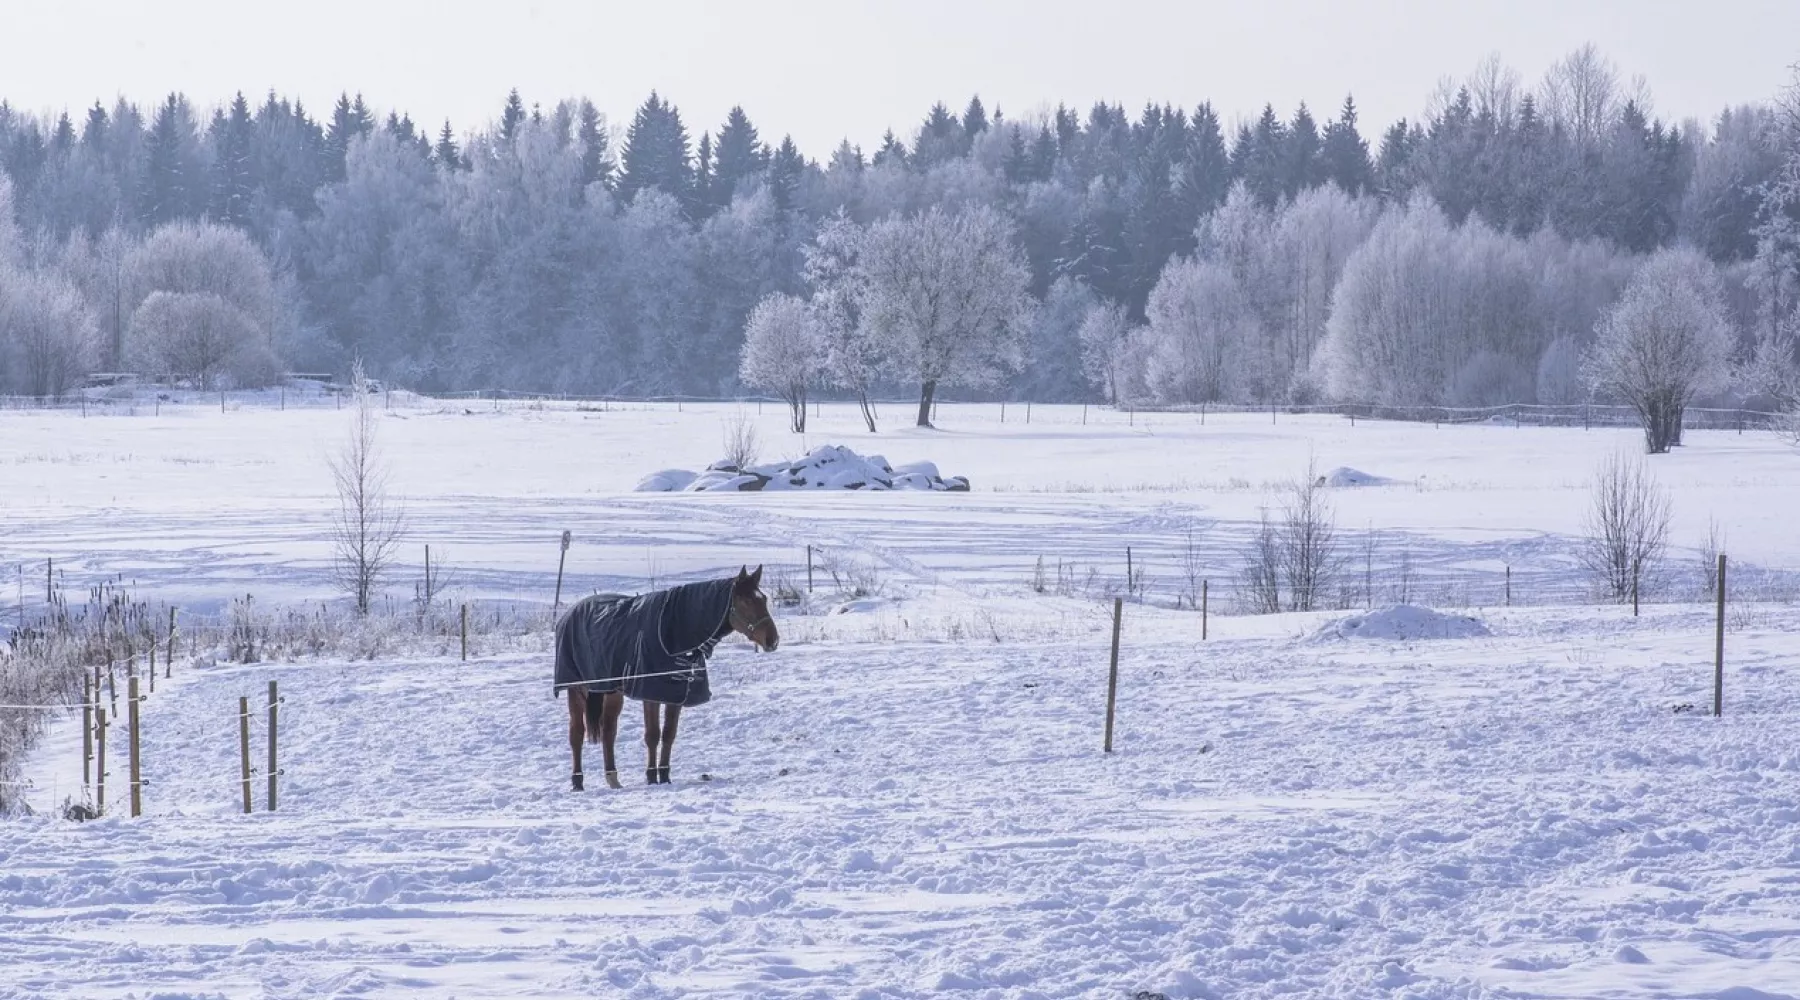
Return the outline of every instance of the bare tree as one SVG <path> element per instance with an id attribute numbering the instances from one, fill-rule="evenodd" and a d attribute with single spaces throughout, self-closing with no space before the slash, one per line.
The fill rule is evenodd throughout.
<path id="1" fill-rule="evenodd" d="M 1594 390 L 1622 399 L 1637 412 L 1643 425 L 1649 454 L 1661 454 L 1680 442 L 1684 410 L 1696 396 L 1718 391 L 1728 385 L 1733 337 L 1727 316 L 1723 290 L 1715 266 L 1692 249 L 1661 250 L 1646 261 L 1627 286 L 1622 298 L 1597 326 L 1597 340 L 1587 358 L 1583 371 Z"/>
<path id="2" fill-rule="evenodd" d="M 1310 463 L 1305 477 L 1288 486 L 1278 520 L 1272 520 L 1265 508 L 1257 534 L 1246 550 L 1239 576 L 1240 594 L 1253 613 L 1318 610 L 1324 607 L 1345 561 L 1336 533 L 1334 513 L 1327 498 L 1325 483 Z"/>
<path id="3" fill-rule="evenodd" d="M 1643 460 L 1616 454 L 1602 463 L 1595 479 L 1584 538 L 1578 555 L 1606 598 L 1618 601 L 1629 600 L 1636 581 L 1653 573 L 1666 548 L 1671 516 L 1670 500 L 1652 476 Z"/>
<path id="4" fill-rule="evenodd" d="M 749 415 L 741 412 L 724 422 L 724 460 L 740 471 L 756 464 L 759 451 L 757 431 Z M 803 422 L 796 430 L 804 430 Z"/>
<path id="5" fill-rule="evenodd" d="M 395 556 L 403 532 L 404 516 L 398 506 L 391 504 L 388 492 L 388 468 L 379 450 L 377 413 L 360 360 L 353 365 L 351 387 L 355 397 L 350 434 L 341 451 L 329 461 L 339 502 L 333 526 L 334 564 L 340 588 L 353 598 L 358 614 L 367 615 L 376 586 Z"/>
<path id="6" fill-rule="evenodd" d="M 0 268 L 0 390 L 44 397 L 61 397 L 90 369 L 97 355 L 98 329 L 91 312 L 73 285 L 47 276 L 27 274 Z"/>
<path id="7" fill-rule="evenodd" d="M 1262 512 L 1258 531 L 1245 552 L 1238 579 L 1240 599 L 1252 614 L 1274 614 L 1282 611 L 1282 546 L 1279 531 L 1265 507 Z"/>
<path id="8" fill-rule="evenodd" d="M 266 384 L 276 366 L 253 322 L 242 311 L 216 294 L 157 291 L 148 296 L 132 316 L 133 352 L 140 364 L 152 371 L 192 378 L 204 389 L 212 388 L 223 374 L 235 374 L 240 385 Z"/>
<path id="9" fill-rule="evenodd" d="M 1710 597 L 1716 595 L 1718 583 L 1718 556 L 1724 551 L 1725 537 L 1716 519 L 1709 518 L 1707 535 L 1703 538 L 1699 553 L 1704 595 Z"/>

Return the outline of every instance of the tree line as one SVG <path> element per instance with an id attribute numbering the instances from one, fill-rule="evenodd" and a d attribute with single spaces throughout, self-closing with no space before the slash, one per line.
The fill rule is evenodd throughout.
<path id="1" fill-rule="evenodd" d="M 1352 97 L 1322 117 L 1305 105 L 1230 124 L 1208 103 L 1009 115 L 974 98 L 957 111 L 938 103 L 907 136 L 889 133 L 873 151 L 844 142 L 821 161 L 763 135 L 741 107 L 696 140 L 674 103 L 653 93 L 619 131 L 585 98 L 539 106 L 509 94 L 496 121 L 470 131 L 426 127 L 346 94 L 323 116 L 276 94 L 202 111 L 178 93 L 147 109 L 124 100 L 45 118 L 0 105 L 0 385 L 13 392 L 61 392 L 84 368 L 129 368 L 248 385 L 286 368 L 346 372 L 360 358 L 372 375 L 422 389 L 501 388 L 579 393 L 727 395 L 766 378 L 745 333 L 801 327 L 821 368 L 805 385 L 863 397 L 882 388 L 959 386 L 1010 399 L 1301 402 L 1332 398 L 1445 404 L 1578 399 L 1601 385 L 1587 371 L 1601 322 L 1651 255 L 1680 245 L 1704 263 L 1743 370 L 1786 371 L 1800 296 L 1800 126 L 1793 92 L 1722 111 L 1709 123 L 1659 121 L 1648 94 L 1590 46 L 1573 52 L 1531 87 L 1494 57 L 1429 97 L 1426 114 L 1365 134 Z M 960 279 L 962 300 L 902 293 Z M 973 258 L 944 240 L 992 248 Z"/>

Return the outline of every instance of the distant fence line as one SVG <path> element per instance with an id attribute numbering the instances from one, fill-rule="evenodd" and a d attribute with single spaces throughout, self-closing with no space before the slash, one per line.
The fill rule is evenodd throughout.
<path id="1" fill-rule="evenodd" d="M 1435 424 L 1503 424 L 1562 427 L 1637 427 L 1640 418 L 1630 406 L 1601 403 L 1553 404 L 1516 403 L 1482 407 L 1344 402 L 1320 404 L 1216 403 L 1173 405 L 1046 403 L 1024 400 L 938 400 L 938 405 L 956 407 L 988 406 L 1026 421 L 1033 406 L 1052 406 L 1124 414 L 1189 414 L 1204 418 L 1211 414 L 1267 414 L 1277 422 L 1282 415 L 1319 415 L 1345 418 Z M 274 390 L 218 391 L 162 390 L 156 398 L 111 398 L 81 394 L 60 397 L 0 396 L 0 410 L 79 410 L 83 412 L 136 414 L 163 406 L 229 406 L 256 409 L 339 405 L 342 397 L 329 390 L 311 395 Z M 595 394 L 559 393 L 501 389 L 486 389 L 428 393 L 403 390 L 380 392 L 385 407 L 459 403 L 503 408 L 508 404 L 571 404 L 578 407 L 623 408 L 693 404 L 786 405 L 783 399 L 758 395 L 735 396 Z M 1753 408 L 1688 407 L 1684 412 L 1687 429 L 1761 430 L 1779 428 L 1791 415 Z M 917 398 L 884 398 L 870 401 L 877 406 L 916 407 Z M 855 403 L 854 399 L 815 398 L 811 403 L 839 406 Z"/>

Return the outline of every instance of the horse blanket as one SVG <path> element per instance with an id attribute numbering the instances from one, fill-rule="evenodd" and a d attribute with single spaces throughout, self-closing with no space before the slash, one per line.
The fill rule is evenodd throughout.
<path id="1" fill-rule="evenodd" d="M 634 597 L 614 594 L 593 595 L 576 602 L 556 625 L 555 691 L 581 684 L 592 694 L 620 691 L 632 699 L 691 707 L 711 700 L 706 663 L 717 643 L 731 631 L 728 621 L 734 580 L 728 579 L 690 584 Z"/>

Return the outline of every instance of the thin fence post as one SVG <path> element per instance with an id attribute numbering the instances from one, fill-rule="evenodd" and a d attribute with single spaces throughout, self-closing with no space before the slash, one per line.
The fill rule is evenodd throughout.
<path id="1" fill-rule="evenodd" d="M 106 732 L 107 724 L 105 707 L 96 707 L 96 801 L 95 811 L 97 815 L 104 815 L 105 808 L 106 740 Z"/>
<path id="2" fill-rule="evenodd" d="M 1133 595 L 1135 590 L 1134 576 L 1133 557 L 1131 546 L 1126 546 L 1127 566 L 1127 575 L 1126 584 L 1127 596 Z"/>
<path id="3" fill-rule="evenodd" d="M 1032 402 L 1028 400 L 1026 414 L 1026 424 L 1029 425 L 1032 421 Z"/>
<path id="4" fill-rule="evenodd" d="M 562 584 L 566 555 L 571 543 L 571 532 L 566 529 L 562 532 L 560 547 L 559 562 L 553 607 L 553 612 L 560 607 L 560 591 Z"/>
<path id="5" fill-rule="evenodd" d="M 1202 622 L 1202 637 L 1203 641 L 1208 639 L 1209 620 L 1209 580 L 1202 580 L 1201 604 Z"/>
<path id="6" fill-rule="evenodd" d="M 1084 402 L 1082 413 L 1082 425 L 1086 427 L 1088 418 L 1088 404 Z"/>
<path id="7" fill-rule="evenodd" d="M 268 721 L 267 744 L 268 759 L 267 764 L 267 798 L 266 807 L 268 811 L 275 811 L 277 807 L 277 781 L 278 775 L 277 758 L 277 738 L 278 700 L 277 681 L 270 680 L 268 690 Z"/>
<path id="8" fill-rule="evenodd" d="M 142 815 L 140 752 L 140 713 L 137 677 L 133 676 L 128 681 L 128 736 L 130 795 L 130 814 L 133 819 Z"/>
<path id="9" fill-rule="evenodd" d="M 83 675 L 83 786 L 92 784 L 93 733 L 94 710 L 96 706 L 97 697 L 91 678 L 84 668 Z"/>
<path id="10" fill-rule="evenodd" d="M 46 603 L 54 604 L 53 558 L 47 558 L 46 563 Z"/>
<path id="11" fill-rule="evenodd" d="M 1505 568 L 1505 606 L 1511 607 L 1511 576 L 1510 563 Z"/>
<path id="12" fill-rule="evenodd" d="M 813 546 L 809 543 L 806 547 L 807 573 L 807 585 L 809 594 L 813 592 L 814 588 L 814 571 Z"/>
<path id="13" fill-rule="evenodd" d="M 466 602 L 461 605 L 461 660 L 466 663 L 468 657 L 468 606 Z"/>
<path id="14" fill-rule="evenodd" d="M 1714 717 L 1722 717 L 1724 648 L 1725 640 L 1726 579 L 1727 561 L 1725 553 L 1720 553 L 1718 557 L 1716 591 L 1716 631 L 1714 697 Z"/>
<path id="15" fill-rule="evenodd" d="M 243 806 L 243 813 L 248 814 L 253 811 L 251 777 L 252 773 L 250 761 L 250 719 L 247 696 L 240 696 L 240 763 Z"/>
<path id="16" fill-rule="evenodd" d="M 167 646 L 165 654 L 165 678 L 169 677 L 172 671 L 172 664 L 174 657 L 176 629 L 176 614 L 177 610 L 175 606 L 171 606 L 169 610 L 169 624 L 167 636 Z"/>
<path id="17" fill-rule="evenodd" d="M 1006 419 L 1006 404 L 1003 400 L 1000 404 L 1000 423 L 1005 425 Z"/>
<path id="18" fill-rule="evenodd" d="M 1634 558 L 1632 566 L 1631 594 L 1632 600 L 1633 618 L 1639 617 L 1639 591 L 1641 564 L 1639 559 Z"/>
<path id="19" fill-rule="evenodd" d="M 1112 753 L 1118 672 L 1119 648 L 1123 599 L 1115 596 L 1113 612 L 1113 624 L 1106 709 L 1104 748 L 1105 753 Z"/>

